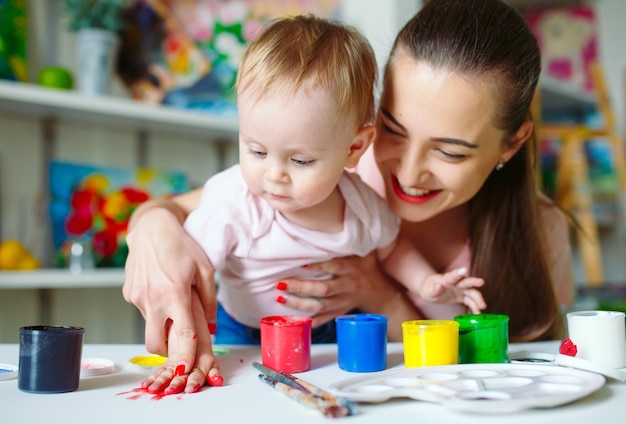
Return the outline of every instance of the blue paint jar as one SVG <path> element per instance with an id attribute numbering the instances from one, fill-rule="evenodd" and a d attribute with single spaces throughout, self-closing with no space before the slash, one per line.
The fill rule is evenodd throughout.
<path id="1" fill-rule="evenodd" d="M 380 371 L 386 369 L 387 357 L 386 351 L 387 343 L 387 317 L 375 314 L 352 314 L 335 317 L 338 351 L 338 364 L 341 369 L 350 372 L 369 372 Z"/>

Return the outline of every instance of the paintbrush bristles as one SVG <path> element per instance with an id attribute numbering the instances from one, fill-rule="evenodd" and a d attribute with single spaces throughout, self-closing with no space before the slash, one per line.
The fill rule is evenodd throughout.
<path id="1" fill-rule="evenodd" d="M 290 398 L 307 407 L 318 410 L 325 416 L 335 418 L 343 417 L 351 415 L 351 410 L 346 405 L 332 401 L 328 401 L 290 386 L 264 374 L 259 374 L 259 379 Z"/>

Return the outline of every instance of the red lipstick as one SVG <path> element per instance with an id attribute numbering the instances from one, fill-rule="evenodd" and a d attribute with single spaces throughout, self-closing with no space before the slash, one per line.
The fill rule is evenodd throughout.
<path id="1" fill-rule="evenodd" d="M 392 176 L 391 178 L 393 190 L 396 197 L 405 202 L 412 204 L 422 204 L 427 202 L 435 197 L 440 194 L 442 190 L 434 190 L 430 191 L 426 194 L 421 196 L 414 196 L 406 194 L 401 188 L 399 183 L 396 177 Z"/>

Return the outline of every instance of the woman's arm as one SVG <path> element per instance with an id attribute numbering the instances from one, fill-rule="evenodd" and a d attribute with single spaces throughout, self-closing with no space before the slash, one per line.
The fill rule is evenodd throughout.
<path id="1" fill-rule="evenodd" d="M 318 326 L 338 316 L 357 308 L 362 312 L 380 314 L 388 317 L 388 337 L 390 341 L 402 341 L 401 322 L 408 320 L 418 319 L 422 316 L 411 301 L 406 298 L 405 289 L 391 279 L 382 270 L 374 252 L 364 257 L 354 256 L 334 259 L 324 262 L 308 265 L 310 269 L 325 271 L 335 276 L 332 280 L 310 281 L 290 279 L 283 281 L 287 283 L 286 292 L 286 305 L 296 309 L 317 312 L 313 317 L 313 326 Z"/>
<path id="2" fill-rule="evenodd" d="M 191 309 L 191 289 L 195 287 L 204 309 L 207 321 L 214 324 L 216 310 L 215 289 L 212 279 L 212 267 L 205 254 L 192 238 L 184 230 L 182 224 L 189 212 L 198 205 L 202 190 L 197 190 L 171 199 L 155 199 L 140 205 L 131 217 L 127 239 L 129 251 L 125 267 L 125 281 L 123 287 L 123 293 L 125 300 L 133 304 L 140 310 L 146 321 L 145 340 L 146 348 L 151 352 L 167 356 L 167 329 L 170 324 L 177 335 L 179 350 L 177 364 L 185 364 L 187 372 L 195 360 L 197 333 Z"/>

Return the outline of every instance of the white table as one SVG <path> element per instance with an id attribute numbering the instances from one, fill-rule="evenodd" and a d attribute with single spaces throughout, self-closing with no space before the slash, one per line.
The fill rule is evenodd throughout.
<path id="1" fill-rule="evenodd" d="M 253 361 L 261 362 L 260 349 L 255 346 L 226 346 L 230 352 L 219 357 L 225 382 L 223 387 L 205 387 L 200 393 L 167 396 L 157 401 L 147 394 L 130 399 L 135 393 L 120 394 L 137 388 L 148 373 L 127 361 L 132 357 L 147 354 L 143 345 L 84 345 L 82 358 L 93 357 L 109 358 L 116 363 L 117 371 L 111 375 L 81 378 L 79 389 L 73 393 L 55 394 L 29 394 L 17 389 L 17 379 L 0 381 L 0 423 L 87 423 L 92 424 L 109 423 L 295 423 L 299 424 L 325 422 L 366 423 L 387 424 L 394 423 L 434 423 L 493 424 L 512 423 L 529 424 L 554 423 L 581 424 L 617 422 L 622 421 L 626 399 L 626 383 L 611 381 L 588 397 L 564 406 L 541 410 L 535 409 L 512 414 L 474 414 L 452 411 L 440 405 L 406 399 L 397 399 L 377 404 L 365 404 L 360 407 L 358 415 L 334 421 L 289 399 L 258 380 L 258 371 L 251 366 Z M 340 370 L 337 365 L 336 345 L 313 345 L 311 370 L 298 376 L 321 387 L 326 387 L 335 382 L 361 375 Z M 558 342 L 511 345 L 511 351 L 526 350 L 537 352 L 557 353 Z M 18 346 L 14 344 L 0 344 L 0 363 L 18 364 Z M 398 343 L 388 344 L 388 368 L 403 367 L 402 345 Z"/>

